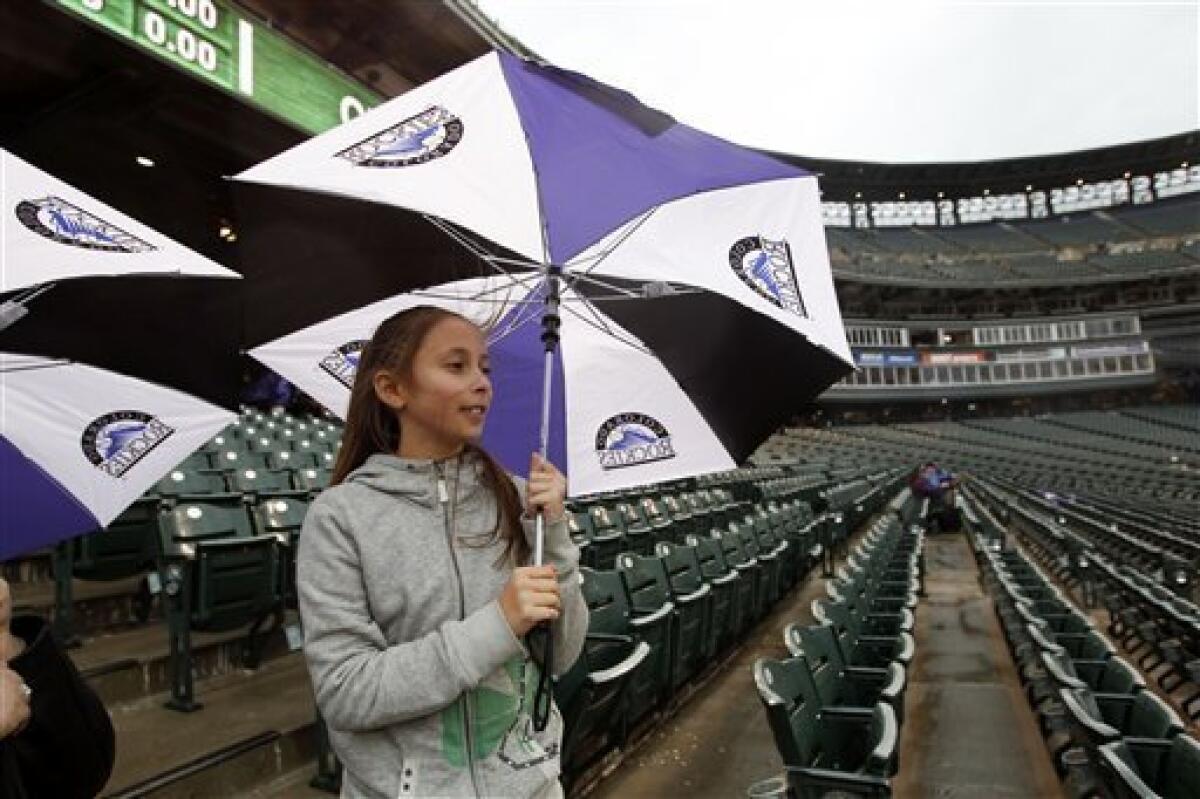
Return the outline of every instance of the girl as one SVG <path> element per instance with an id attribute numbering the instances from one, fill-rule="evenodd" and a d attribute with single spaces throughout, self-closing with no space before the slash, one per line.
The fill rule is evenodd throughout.
<path id="1" fill-rule="evenodd" d="M 581 651 L 589 614 L 579 588 L 578 553 L 564 522 L 565 479 L 552 465 L 535 456 L 528 485 L 510 476 L 477 444 L 491 398 L 487 347 L 481 330 L 469 320 L 442 309 L 425 306 L 402 311 L 382 323 L 363 352 L 354 383 L 341 451 L 328 489 L 313 503 L 303 527 L 298 558 L 299 603 L 305 632 L 305 652 L 320 711 L 329 726 L 331 744 L 344 766 L 342 797 L 557 797 L 562 720 L 554 707 L 544 732 L 534 730 L 530 714 L 540 671 L 521 639 L 539 621 L 552 623 L 554 674 L 565 673 Z M 546 513 L 545 566 L 528 567 L 536 509 Z"/>

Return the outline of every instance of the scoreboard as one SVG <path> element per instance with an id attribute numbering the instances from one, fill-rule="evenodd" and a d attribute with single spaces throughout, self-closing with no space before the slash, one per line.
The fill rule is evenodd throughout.
<path id="1" fill-rule="evenodd" d="M 383 101 L 382 97 L 226 0 L 44 0 L 95 25 L 174 66 L 231 93 L 312 135 L 338 125 Z"/>

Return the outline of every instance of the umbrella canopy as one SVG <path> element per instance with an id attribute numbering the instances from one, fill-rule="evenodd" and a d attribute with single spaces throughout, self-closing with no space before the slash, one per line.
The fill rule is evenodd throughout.
<path id="1" fill-rule="evenodd" d="M 554 264 L 579 277 L 675 281 L 719 293 L 791 327 L 813 343 L 850 362 L 828 263 L 815 177 L 798 168 L 683 125 L 618 90 L 578 74 L 493 52 L 239 174 L 239 183 L 302 190 L 302 194 L 249 188 L 238 193 L 243 216 L 242 261 L 251 294 L 267 311 L 249 324 L 250 343 L 259 343 L 370 301 L 350 286 L 397 292 L 513 266 Z M 287 278 L 319 289 L 290 296 L 288 309 L 267 308 L 269 294 Z M 421 231 L 422 216 L 482 259 L 470 266 L 465 252 L 436 243 L 435 231 Z M 407 217 L 381 211 L 373 204 L 386 204 L 411 211 Z M 352 301 L 339 306 L 323 294 L 326 288 Z M 272 324 L 276 312 L 288 315 L 287 325 Z"/>
<path id="2" fill-rule="evenodd" d="M 3 236 L 4 260 L 0 275 L 0 294 L 77 277 L 171 274 L 236 278 L 236 274 L 9 153 L 0 148 L 0 183 L 4 212 L 0 227 Z"/>
<path id="3" fill-rule="evenodd" d="M 687 290 L 655 297 L 623 297 L 578 283 L 562 290 L 561 345 L 555 353 L 549 458 L 565 470 L 572 496 L 620 489 L 688 475 L 733 468 L 804 401 L 845 371 L 841 360 L 820 350 L 811 354 L 800 372 L 793 367 L 798 338 L 793 331 L 718 294 Z M 539 442 L 539 394 L 529 388 L 541 385 L 544 364 L 540 320 L 544 302 L 544 281 L 533 274 L 522 283 L 505 276 L 468 279 L 388 298 L 319 323 L 252 350 L 251 354 L 344 417 L 361 350 L 379 323 L 394 313 L 419 305 L 434 305 L 456 312 L 486 327 L 495 395 L 481 443 L 512 471 L 524 468 Z M 693 320 L 704 319 L 704 335 L 697 335 Z"/>
<path id="4" fill-rule="evenodd" d="M 612 489 L 729 467 L 743 458 L 796 409 L 852 368 L 828 263 L 815 177 L 793 166 L 695 130 L 617 90 L 580 75 L 493 52 L 238 175 L 239 244 L 251 312 L 245 322 L 251 353 L 341 413 L 358 349 L 381 319 L 411 304 L 444 304 L 477 321 L 499 319 L 490 344 L 498 399 L 489 414 L 485 443 L 511 470 L 524 470 L 545 414 L 550 421 L 550 457 L 569 474 L 573 494 Z M 543 303 L 562 280 L 562 349 L 547 362 L 539 336 Z M 551 388 L 539 414 L 537 389 L 548 366 Z"/>
<path id="5" fill-rule="evenodd" d="M 85 363 L 172 387 L 227 407 L 235 407 L 240 387 L 241 299 L 230 281 L 241 276 L 6 152 L 0 151 L 0 210 L 3 235 L 0 277 L 0 351 Z"/>
<path id="6" fill-rule="evenodd" d="M 9 154 L 0 152 L 3 247 L 0 275 L 0 513 L 0 560 L 106 525 L 165 473 L 237 417 L 217 405 L 234 406 L 239 386 L 240 313 L 232 279 L 239 276 Z"/>
<path id="7" fill-rule="evenodd" d="M 0 529 L 0 561 L 54 542 L 103 527 L 154 484 L 167 471 L 236 419 L 235 415 L 186 394 L 85 365 L 57 362 L 42 358 L 0 353 Z"/>

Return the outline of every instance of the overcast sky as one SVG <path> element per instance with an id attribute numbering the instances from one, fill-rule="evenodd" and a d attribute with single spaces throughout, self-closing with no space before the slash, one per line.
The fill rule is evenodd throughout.
<path id="1" fill-rule="evenodd" d="M 1200 129 L 1200 0 L 1165 2 L 1075 2 L 978 0 L 971 2 L 772 0 L 477 0 L 485 13 L 547 60 L 619 86 L 687 123 L 747 145 L 809 156 L 893 162 L 968 161 L 1077 150 Z"/>

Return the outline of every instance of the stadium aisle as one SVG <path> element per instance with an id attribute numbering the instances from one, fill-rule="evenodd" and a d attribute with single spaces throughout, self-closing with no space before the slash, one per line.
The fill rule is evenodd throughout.
<path id="1" fill-rule="evenodd" d="M 792 622 L 812 623 L 811 605 L 814 598 L 825 595 L 824 580 L 818 571 L 812 572 L 790 598 L 782 600 L 772 613 L 762 620 L 749 640 L 718 673 L 693 696 L 675 717 L 669 719 L 588 794 L 589 799 L 645 799 L 684 796 L 709 797 L 741 797 L 753 783 L 780 773 L 784 770 L 752 679 L 752 665 L 759 657 L 787 657 L 782 630 Z"/>
<path id="2" fill-rule="evenodd" d="M 1063 793 L 1007 651 L 998 622 L 978 580 L 978 570 L 963 536 L 928 536 L 926 543 L 926 596 L 916 612 L 916 658 L 910 671 L 905 723 L 902 728 L 900 768 L 893 787 L 896 797 L 1061 797 Z"/>

